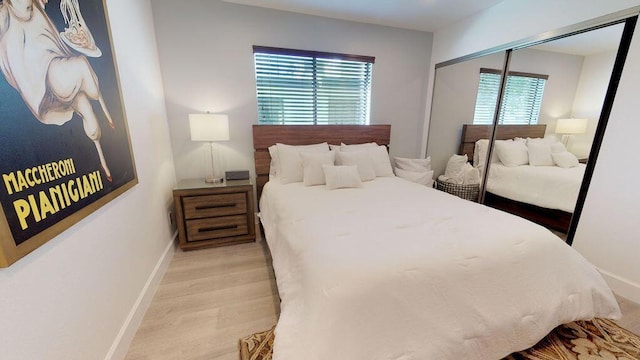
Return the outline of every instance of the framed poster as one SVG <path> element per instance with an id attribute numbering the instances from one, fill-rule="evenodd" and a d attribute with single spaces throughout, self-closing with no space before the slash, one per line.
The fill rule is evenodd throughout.
<path id="1" fill-rule="evenodd" d="M 54 237 L 136 184 L 137 177 L 123 105 L 104 0 L 0 0 L 0 177 L 0 267 L 8 266 Z"/>

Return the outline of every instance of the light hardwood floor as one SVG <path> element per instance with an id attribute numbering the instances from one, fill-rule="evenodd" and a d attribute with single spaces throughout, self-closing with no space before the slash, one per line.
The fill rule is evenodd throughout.
<path id="1" fill-rule="evenodd" d="M 259 242 L 184 252 L 177 250 L 141 324 L 130 347 L 126 359 L 177 359 L 238 360 L 238 339 L 256 332 L 266 330 L 276 323 L 279 312 L 279 301 L 269 254 L 265 243 Z"/>
<path id="2" fill-rule="evenodd" d="M 259 242 L 186 252 L 177 250 L 130 347 L 126 359 L 130 360 L 149 359 L 177 359 L 238 360 L 237 342 L 239 338 L 270 328 L 276 322 L 279 311 L 279 302 L 270 257 L 265 242 Z M 620 323 L 624 327 L 640 335 L 640 305 L 619 297 L 624 316 Z"/>

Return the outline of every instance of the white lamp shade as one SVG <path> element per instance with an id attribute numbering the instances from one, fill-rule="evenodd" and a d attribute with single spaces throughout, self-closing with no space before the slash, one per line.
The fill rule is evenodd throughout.
<path id="1" fill-rule="evenodd" d="M 225 141 L 230 139 L 229 134 L 229 125 L 228 116 L 224 114 L 189 114 L 189 119 L 191 138 L 192 141 L 207 141 L 211 142 L 216 141 Z"/>
<path id="2" fill-rule="evenodd" d="M 581 134 L 586 132 L 588 123 L 588 119 L 566 118 L 564 119 L 558 119 L 556 127 L 556 133 L 561 134 Z"/>

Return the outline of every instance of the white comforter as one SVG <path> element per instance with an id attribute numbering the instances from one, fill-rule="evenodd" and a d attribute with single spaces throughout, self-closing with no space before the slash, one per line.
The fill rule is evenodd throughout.
<path id="1" fill-rule="evenodd" d="M 327 191 L 323 186 L 305 187 L 300 183 L 282 185 L 272 181 L 265 186 L 261 202 L 261 218 L 271 252 L 282 304 L 274 347 L 274 360 L 377 360 L 499 359 L 512 352 L 530 347 L 558 325 L 576 320 L 596 317 L 619 318 L 620 312 L 616 300 L 596 269 L 575 251 L 543 227 L 517 217 L 397 178 L 379 178 L 364 184 L 364 188 Z"/>
<path id="2" fill-rule="evenodd" d="M 528 165 L 513 167 L 507 167 L 499 163 L 492 163 L 489 171 L 489 177 L 487 181 L 487 191 L 505 198 L 522 202 L 550 209 L 558 209 L 566 212 L 573 213 L 584 174 L 585 165 L 581 164 L 572 168 L 563 168 L 555 166 L 532 166 Z"/>

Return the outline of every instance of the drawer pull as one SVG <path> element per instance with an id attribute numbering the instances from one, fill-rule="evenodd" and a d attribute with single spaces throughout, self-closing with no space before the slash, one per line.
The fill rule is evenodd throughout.
<path id="1" fill-rule="evenodd" d="M 236 229 L 238 228 L 238 225 L 228 225 L 226 226 L 219 226 L 202 228 L 198 229 L 198 232 L 201 233 L 205 232 L 221 230 Z"/>
<path id="2" fill-rule="evenodd" d="M 198 196 L 190 196 L 182 198 L 185 219 L 200 219 L 216 217 L 246 214 L 248 210 L 248 199 L 245 193 L 231 193 L 227 194 L 218 194 Z"/>
<path id="3" fill-rule="evenodd" d="M 196 206 L 195 209 L 198 210 L 216 209 L 219 208 L 230 208 L 235 207 L 238 205 L 235 203 L 228 203 L 226 204 L 204 205 Z"/>

